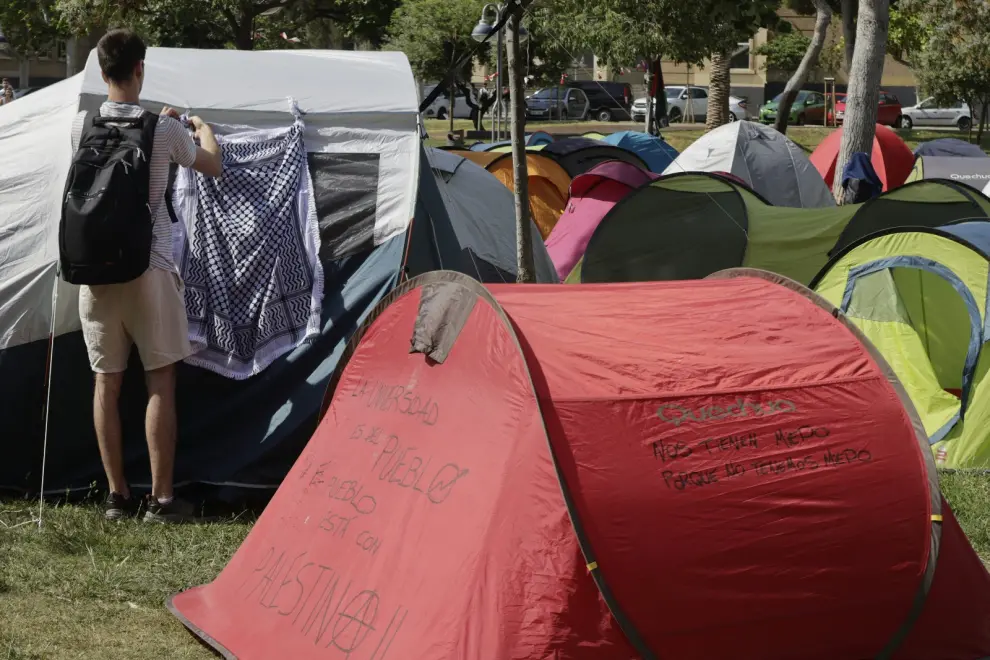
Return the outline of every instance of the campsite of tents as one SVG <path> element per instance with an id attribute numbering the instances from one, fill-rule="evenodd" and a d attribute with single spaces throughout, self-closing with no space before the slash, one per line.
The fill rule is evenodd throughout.
<path id="1" fill-rule="evenodd" d="M 149 551 L 136 536 L 101 553 L 92 549 L 99 534 L 145 534 L 100 518 L 74 531 L 49 526 L 49 517 L 104 488 L 104 468 L 94 426 L 94 381 L 81 328 L 80 289 L 59 272 L 59 232 L 77 113 L 97 111 L 108 90 L 95 50 L 80 73 L 0 108 L 0 393 L 7 435 L 0 484 L 31 517 L 12 522 L 0 507 L 0 651 L 11 657 L 62 657 L 75 647 L 72 634 L 39 651 L 20 647 L 19 590 L 59 575 L 44 562 L 70 557 L 81 576 L 75 591 L 38 605 L 44 628 L 54 599 L 79 615 L 78 627 L 95 630 L 155 610 L 173 625 L 142 628 L 144 637 L 180 633 L 229 658 L 652 660 L 657 658 L 967 660 L 990 658 L 990 576 L 973 545 L 990 558 L 990 521 L 974 530 L 943 496 L 942 480 L 953 471 L 982 478 L 990 463 L 990 225 L 990 159 L 976 146 L 956 139 L 933 140 L 913 153 L 897 133 L 878 125 L 872 153 L 854 156 L 875 169 L 885 190 L 865 203 L 836 205 L 831 190 L 843 130 L 830 131 L 809 158 L 799 137 L 745 121 L 724 125 L 693 140 L 611 126 L 529 125 L 519 164 L 503 132 L 476 130 L 437 147 L 410 60 L 400 51 L 152 49 L 145 54 L 142 102 L 153 112 L 170 105 L 208 121 L 226 150 L 221 183 L 236 175 L 245 134 L 262 135 L 264 161 L 280 148 L 270 136 L 295 130 L 298 187 L 282 206 L 296 224 L 267 222 L 264 209 L 288 175 L 254 176 L 260 184 L 227 192 L 223 202 L 249 211 L 220 228 L 198 269 L 208 271 L 233 233 L 261 237 L 208 276 L 216 287 L 246 286 L 239 265 L 291 261 L 313 284 L 292 301 L 272 277 L 276 310 L 312 306 L 312 330 L 283 353 L 237 378 L 187 360 L 177 364 L 176 494 L 201 493 L 211 507 L 263 505 L 248 534 L 222 549 L 209 537 L 166 536 Z M 149 490 L 146 380 L 136 350 L 123 378 L 120 405 L 126 482 L 142 495 Z M 184 250 L 217 201 L 180 166 L 166 192 L 180 293 L 193 324 Z M 130 601 L 121 566 L 144 561 L 150 574 L 189 549 L 208 548 L 193 572 L 149 588 L 152 605 Z M 136 652 L 99 636 L 98 657 L 161 657 L 168 652 Z M 36 533 L 43 559 L 26 558 L 9 538 Z M 237 337 L 256 332 L 270 316 L 229 321 Z M 245 316 L 254 289 L 211 315 Z M 265 243 L 278 230 L 299 246 L 302 257 Z M 519 219 L 514 194 L 517 164 L 529 188 Z M 532 282 L 522 275 L 527 242 L 532 250 Z M 243 84 L 244 71 L 265 82 L 264 93 Z M 111 594 L 90 611 L 88 593 Z M 155 490 L 149 507 L 168 502 Z"/>
<path id="2" fill-rule="evenodd" d="M 828 260 L 830 254 L 867 235 L 897 226 L 937 227 L 962 219 L 990 217 L 990 200 L 969 187 L 949 181 L 925 180 L 900 187 L 862 204 L 827 208 L 797 209 L 772 206 L 744 186 L 713 174 L 687 173 L 663 177 L 632 192 L 612 208 L 599 223 L 582 258 L 567 277 L 567 282 L 619 282 L 702 278 L 721 269 L 744 266 L 765 269 L 808 284 Z"/>

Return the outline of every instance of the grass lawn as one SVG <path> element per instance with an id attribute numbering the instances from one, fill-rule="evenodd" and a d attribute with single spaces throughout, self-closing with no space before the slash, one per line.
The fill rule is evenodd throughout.
<path id="1" fill-rule="evenodd" d="M 143 658 L 195 659 L 215 657 L 165 609 L 164 598 L 185 588 L 210 581 L 221 570 L 250 530 L 251 517 L 235 518 L 223 523 L 180 526 L 147 525 L 137 522 L 106 523 L 95 504 L 47 507 L 45 526 L 41 531 L 31 521 L 36 502 L 0 501 L 0 660 Z M 941 475 L 941 487 L 979 555 L 990 562 L 990 476 L 979 474 L 946 474 Z"/>

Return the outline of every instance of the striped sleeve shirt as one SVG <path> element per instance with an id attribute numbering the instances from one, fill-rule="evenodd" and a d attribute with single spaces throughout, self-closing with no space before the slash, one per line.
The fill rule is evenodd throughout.
<path id="1" fill-rule="evenodd" d="M 150 263 L 150 267 L 176 272 L 173 256 L 171 220 L 164 203 L 170 163 L 190 168 L 195 161 L 197 150 L 190 133 L 174 118 L 164 116 L 159 118 L 151 154 L 149 198 L 154 224 Z M 102 117 L 138 117 L 143 110 L 138 104 L 107 102 L 101 106 L 100 113 Z M 80 112 L 74 121 L 72 133 L 72 143 L 73 151 L 77 150 L 86 119 L 86 112 Z"/>

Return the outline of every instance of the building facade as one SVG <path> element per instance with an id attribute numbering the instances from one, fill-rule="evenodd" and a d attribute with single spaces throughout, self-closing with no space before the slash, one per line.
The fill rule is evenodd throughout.
<path id="1" fill-rule="evenodd" d="M 95 40 L 91 38 L 73 38 L 57 43 L 50 51 L 31 57 L 20 57 L 9 48 L 0 43 L 0 78 L 8 78 L 15 89 L 21 89 L 42 87 L 55 83 L 82 71 L 90 50 L 95 46 Z"/>

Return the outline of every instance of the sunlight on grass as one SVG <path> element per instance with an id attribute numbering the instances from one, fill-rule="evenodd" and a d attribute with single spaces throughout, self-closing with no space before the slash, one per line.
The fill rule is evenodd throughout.
<path id="1" fill-rule="evenodd" d="M 109 524 L 95 505 L 47 507 L 43 529 L 30 522 L 33 514 L 26 501 L 0 503 L 0 659 L 23 658 L 208 658 L 212 656 L 165 610 L 164 601 L 169 594 L 213 580 L 249 532 L 251 519 L 238 519 L 216 524 L 174 526 L 148 525 L 136 520 Z"/>

